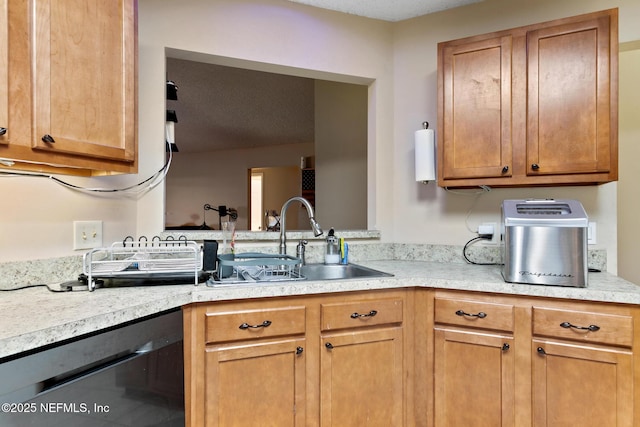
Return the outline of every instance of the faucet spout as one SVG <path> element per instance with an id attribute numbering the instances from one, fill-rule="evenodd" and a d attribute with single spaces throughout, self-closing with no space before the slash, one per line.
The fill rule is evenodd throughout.
<path id="1" fill-rule="evenodd" d="M 295 201 L 299 201 L 306 209 L 308 214 L 311 227 L 316 237 L 322 235 L 323 231 L 314 217 L 314 212 L 313 208 L 308 200 L 299 196 L 295 196 L 286 201 L 282 206 L 280 218 L 280 238 L 279 253 L 284 255 L 286 252 L 286 211 L 290 204 Z"/>

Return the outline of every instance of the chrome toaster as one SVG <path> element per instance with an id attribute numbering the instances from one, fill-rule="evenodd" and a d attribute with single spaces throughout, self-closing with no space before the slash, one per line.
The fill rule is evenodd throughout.
<path id="1" fill-rule="evenodd" d="M 530 284 L 582 287 L 587 286 L 587 240 L 588 218 L 581 203 L 575 200 L 532 199 L 528 200 L 504 200 L 502 204 L 502 254 L 503 264 L 502 275 L 506 282 Z"/>

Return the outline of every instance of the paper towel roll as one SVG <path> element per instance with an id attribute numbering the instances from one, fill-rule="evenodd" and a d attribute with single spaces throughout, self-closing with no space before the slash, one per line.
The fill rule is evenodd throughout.
<path id="1" fill-rule="evenodd" d="M 432 181 L 436 181 L 435 164 L 435 148 L 434 131 L 431 129 L 422 129 L 415 132 L 414 143 L 415 141 L 415 167 L 416 181 L 421 182 Z"/>

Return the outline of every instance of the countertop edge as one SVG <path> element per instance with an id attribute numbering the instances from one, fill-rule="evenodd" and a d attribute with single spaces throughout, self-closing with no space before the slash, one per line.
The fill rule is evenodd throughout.
<path id="1" fill-rule="evenodd" d="M 0 335 L 0 360 L 140 318 L 180 307 L 192 303 L 293 296 L 403 288 L 429 288 L 502 294 L 506 295 L 540 297 L 633 305 L 640 304 L 640 287 L 608 273 L 590 273 L 589 286 L 584 288 L 513 284 L 502 281 L 498 267 L 463 266 L 421 261 L 366 261 L 358 264 L 395 274 L 391 277 L 344 280 L 285 282 L 248 285 L 211 287 L 204 285 L 175 285 L 155 287 L 121 288 L 100 289 L 93 292 L 50 293 L 40 288 L 21 290 L 0 301 L 0 319 L 4 325 Z M 34 310 L 35 306 L 47 310 Z M 8 322 L 16 325 L 13 329 Z"/>

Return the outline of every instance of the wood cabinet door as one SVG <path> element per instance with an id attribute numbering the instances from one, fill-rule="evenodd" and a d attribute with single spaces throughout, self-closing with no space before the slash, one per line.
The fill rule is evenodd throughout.
<path id="1" fill-rule="evenodd" d="M 440 139 L 443 148 L 438 150 L 440 157 L 439 180 L 468 178 L 509 177 L 512 172 L 511 109 L 511 64 L 512 42 L 511 35 L 460 44 L 440 44 L 439 49 L 441 79 L 440 96 Z"/>
<path id="2" fill-rule="evenodd" d="M 435 380 L 435 425 L 444 427 L 467 426 L 481 427 L 510 426 L 515 425 L 514 401 L 515 403 L 514 386 L 515 374 L 512 336 L 472 331 L 453 330 L 436 328 L 434 338 Z"/>
<path id="3" fill-rule="evenodd" d="M 594 173 L 609 173 L 617 162 L 617 138 L 611 138 L 617 126 L 617 116 L 612 118 L 611 111 L 618 111 L 612 101 L 617 102 L 617 95 L 612 92 L 611 81 L 617 81 L 617 75 L 612 75 L 611 56 L 618 52 L 611 52 L 611 17 L 607 15 L 578 22 L 563 24 L 527 32 L 528 121 L 527 126 L 527 175 Z M 617 178 L 617 166 L 614 171 Z"/>
<path id="4" fill-rule="evenodd" d="M 352 426 L 364 425 L 384 427 L 404 425 L 403 414 L 403 356 L 402 327 L 395 328 L 356 330 L 344 333 L 326 335 L 321 338 L 320 372 L 320 423 L 321 427 Z"/>
<path id="5" fill-rule="evenodd" d="M 305 425 L 306 409 L 306 379 L 304 338 L 263 342 L 240 343 L 206 348 L 205 363 L 206 369 L 204 425 L 208 427 L 232 427 L 265 426 L 281 427 Z"/>
<path id="6" fill-rule="evenodd" d="M 63 1 L 33 0 L 32 44 L 33 111 L 33 134 L 32 147 L 39 150 L 76 154 L 89 157 L 131 162 L 135 161 L 136 137 L 136 0 L 67 0 Z"/>
<path id="7" fill-rule="evenodd" d="M 9 39 L 8 32 L 8 9 L 7 0 L 0 0 L 0 144 L 4 144 L 8 143 L 8 122 L 9 116 L 8 109 L 9 105 L 8 98 L 8 43 Z"/>
<path id="8" fill-rule="evenodd" d="M 633 359 L 632 352 L 614 348 L 597 348 L 574 344 L 534 340 L 532 348 L 533 352 L 533 406 L 534 426 L 593 426 L 632 427 L 633 423 Z"/>

